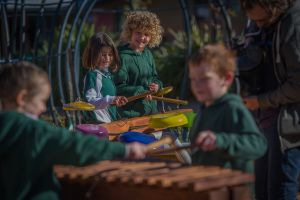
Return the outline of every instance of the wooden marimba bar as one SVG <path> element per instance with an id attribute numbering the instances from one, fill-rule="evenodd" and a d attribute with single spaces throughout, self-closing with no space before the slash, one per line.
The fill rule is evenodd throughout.
<path id="1" fill-rule="evenodd" d="M 115 161 L 103 161 L 94 165 L 83 167 L 55 166 L 55 172 L 62 185 L 62 199 L 101 199 L 108 200 L 112 199 L 121 200 L 192 200 L 200 199 L 207 200 L 250 200 L 251 194 L 248 184 L 253 182 L 253 176 L 245 173 L 228 169 L 223 169 L 218 167 L 196 166 L 184 166 L 178 163 L 152 162 L 137 162 Z"/>

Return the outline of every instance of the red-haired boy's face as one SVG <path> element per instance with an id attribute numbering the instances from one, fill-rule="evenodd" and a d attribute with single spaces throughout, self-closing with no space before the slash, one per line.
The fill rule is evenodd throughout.
<path id="1" fill-rule="evenodd" d="M 201 63 L 200 66 L 190 66 L 189 69 L 189 75 L 191 82 L 191 88 L 193 93 L 197 100 L 203 103 L 208 106 L 210 105 L 217 99 L 223 95 L 227 92 L 227 86 L 226 79 L 227 78 L 219 76 L 209 65 L 211 64 Z"/>
<path id="2" fill-rule="evenodd" d="M 144 50 L 145 48 L 149 43 L 151 38 L 150 34 L 144 31 L 143 31 L 136 30 L 132 32 L 130 43 L 130 47 L 134 50 L 138 52 L 140 52 Z"/>

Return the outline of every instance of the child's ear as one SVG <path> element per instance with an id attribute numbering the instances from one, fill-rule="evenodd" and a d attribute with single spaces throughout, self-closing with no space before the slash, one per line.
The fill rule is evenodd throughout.
<path id="1" fill-rule="evenodd" d="M 234 79 L 234 72 L 228 72 L 225 77 L 225 81 L 226 85 L 230 86 L 232 83 Z"/>
<path id="2" fill-rule="evenodd" d="M 26 103 L 27 94 L 28 94 L 27 90 L 23 89 L 17 94 L 16 101 L 16 103 L 18 107 L 23 107 Z"/>

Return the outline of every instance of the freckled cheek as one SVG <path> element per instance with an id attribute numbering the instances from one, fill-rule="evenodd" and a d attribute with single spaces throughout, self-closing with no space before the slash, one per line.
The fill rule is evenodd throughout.
<path id="1" fill-rule="evenodd" d="M 46 110 L 46 105 L 43 104 L 42 107 L 42 112 L 45 112 Z"/>
<path id="2" fill-rule="evenodd" d="M 195 84 L 191 86 L 192 88 L 192 90 L 195 95 L 198 95 L 206 92 L 203 91 L 206 91 L 205 85 L 199 84 Z"/>
<path id="3" fill-rule="evenodd" d="M 199 82 L 195 83 L 195 87 L 200 90 L 202 90 L 206 88 L 207 86 L 207 84 L 206 83 L 202 81 L 197 81 Z"/>
<path id="4" fill-rule="evenodd" d="M 191 84 L 191 88 L 196 91 L 197 87 L 197 84 L 192 82 Z"/>

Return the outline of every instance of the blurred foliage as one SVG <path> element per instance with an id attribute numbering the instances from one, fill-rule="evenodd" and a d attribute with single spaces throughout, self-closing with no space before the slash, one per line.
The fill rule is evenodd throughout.
<path id="1" fill-rule="evenodd" d="M 63 33 L 62 38 L 62 50 L 64 50 L 67 48 L 67 44 L 69 40 L 71 40 L 71 44 L 70 47 L 74 49 L 76 37 L 79 30 L 76 27 L 75 30 L 74 29 L 73 33 L 70 37 L 71 25 L 69 24 L 67 24 Z M 84 47 L 87 43 L 88 39 L 94 34 L 95 34 L 95 27 L 93 24 L 89 24 L 85 23 L 82 28 L 80 39 L 79 43 L 80 47 Z M 52 49 L 57 49 L 58 47 L 59 38 L 62 27 L 57 27 L 54 32 L 54 36 L 52 44 Z M 40 49 L 39 54 L 45 55 L 47 54 L 49 45 L 48 41 L 49 40 L 45 41 Z M 81 53 L 83 52 L 83 48 L 81 48 Z M 61 52 L 64 53 L 66 52 Z"/>
<path id="2" fill-rule="evenodd" d="M 173 86 L 174 88 L 173 97 L 178 97 L 179 95 L 182 82 L 184 75 L 184 71 L 187 53 L 188 44 L 186 32 L 182 31 L 176 31 L 172 29 L 168 29 L 168 33 L 172 36 L 172 40 L 168 42 L 163 42 L 160 48 L 155 49 L 153 52 L 156 60 L 156 67 L 160 78 L 164 84 L 164 86 Z M 212 41 L 210 31 L 208 25 L 202 25 L 201 31 L 199 27 L 194 18 L 192 18 L 191 25 L 193 45 L 192 48 L 192 52 L 194 52 L 205 44 L 206 44 Z M 222 37 L 221 35 L 220 28 L 216 26 L 217 31 L 217 35 L 216 37 L 217 41 L 221 41 Z"/>
<path id="3" fill-rule="evenodd" d="M 62 27 L 57 27 L 54 31 L 53 41 L 51 44 L 51 51 L 57 53 L 59 41 L 60 34 L 62 34 L 61 57 L 60 65 L 61 67 L 60 72 L 58 69 L 58 59 L 56 54 L 48 61 L 52 64 L 51 73 L 51 79 L 52 93 L 54 97 L 54 105 L 53 112 L 57 119 L 59 127 L 60 126 L 66 127 L 70 128 L 75 120 L 75 113 L 66 113 L 62 112 L 62 100 L 59 91 L 58 74 L 61 74 L 62 80 L 62 85 L 65 98 L 66 101 L 74 101 L 74 84 L 72 80 L 74 80 L 73 73 L 70 74 L 71 80 L 67 81 L 66 74 L 66 62 L 68 58 L 68 52 L 72 54 L 72 57 L 74 57 L 74 51 L 76 39 L 77 35 L 78 35 L 79 27 L 75 28 L 72 35 L 70 35 L 71 27 L 69 23 L 65 28 L 64 32 L 61 33 Z M 80 48 L 79 56 L 76 60 L 81 67 L 81 56 L 83 53 L 84 48 L 87 43 L 89 38 L 95 33 L 95 26 L 88 24 L 83 24 L 82 31 L 79 40 L 79 50 Z M 49 43 L 46 39 L 39 50 L 38 54 L 44 56 L 48 56 Z M 83 76 L 82 75 L 84 72 L 80 66 L 79 71 L 79 84 L 81 81 Z M 48 71 L 46 62 L 44 62 L 39 65 L 43 68 Z M 50 121 L 49 116 L 43 120 Z M 70 39 L 70 47 L 68 50 L 68 42 Z M 70 72 L 74 70 L 70 69 Z"/>
<path id="4" fill-rule="evenodd" d="M 52 81 L 52 91 L 54 95 L 54 102 L 56 106 L 61 105 L 61 99 L 59 98 L 58 87 L 59 87 L 57 79 L 57 74 L 60 73 L 62 78 L 63 83 L 64 93 L 66 99 L 73 99 L 74 94 L 73 93 L 73 88 L 68 86 L 72 86 L 72 83 L 68 83 L 66 79 L 66 72 L 65 68 L 68 51 L 74 53 L 75 44 L 78 31 L 78 28 L 75 28 L 72 35 L 70 35 L 71 27 L 70 23 L 66 26 L 62 36 L 61 57 L 60 66 L 61 64 L 61 71 L 58 71 L 57 54 L 49 61 L 52 63 L 51 77 Z M 88 39 L 95 33 L 95 29 L 94 25 L 84 24 L 82 28 L 82 31 L 79 39 L 80 55 L 82 55 L 84 48 L 83 48 L 87 43 Z M 62 27 L 57 27 L 54 32 L 54 35 L 52 44 L 51 49 L 53 52 L 57 52 L 59 41 L 60 36 Z M 44 56 L 48 54 L 49 43 L 46 39 L 42 44 L 41 48 L 39 50 L 38 54 Z M 70 48 L 71 49 L 67 49 L 69 39 L 71 43 Z M 40 66 L 47 70 L 47 66 Z M 79 57 L 79 62 L 81 64 L 81 57 Z M 70 74 L 71 77 L 74 74 Z"/>

